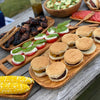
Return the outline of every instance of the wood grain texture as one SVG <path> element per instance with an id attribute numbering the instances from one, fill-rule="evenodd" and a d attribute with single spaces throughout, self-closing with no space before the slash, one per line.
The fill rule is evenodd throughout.
<path id="1" fill-rule="evenodd" d="M 59 82 L 54 82 L 50 80 L 48 76 L 45 76 L 40 78 L 36 76 L 32 70 L 31 66 L 29 69 L 29 72 L 32 78 L 40 85 L 44 87 L 49 89 L 53 89 L 58 88 L 62 86 L 70 80 L 83 68 L 97 56 L 100 52 L 100 44 L 97 44 L 96 42 L 96 47 L 97 47 L 96 51 L 92 54 L 87 56 L 84 56 L 83 62 L 79 65 L 77 67 L 71 66 L 73 67 L 70 67 L 66 65 L 67 69 L 68 69 L 68 73 L 67 77 L 63 80 Z M 49 50 L 48 50 L 42 55 L 47 56 L 49 55 Z M 52 61 L 50 58 L 50 62 L 52 63 L 56 61 Z M 64 63 L 64 60 L 62 60 L 60 61 Z"/>
<path id="2" fill-rule="evenodd" d="M 28 96 L 33 86 L 33 84 L 30 85 L 30 90 L 27 92 L 23 94 L 17 95 L 13 94 L 15 95 L 12 95 L 0 94 L 0 97 L 10 98 L 19 99 L 25 99 L 23 100 L 27 99 Z"/>
<path id="3" fill-rule="evenodd" d="M 20 46 L 24 43 L 26 42 L 34 39 L 35 38 L 31 36 L 28 40 L 24 41 L 16 46 L 12 45 L 11 44 L 9 48 L 5 48 L 5 46 L 3 45 L 1 45 L 1 49 L 2 48 L 5 50 L 9 51 L 15 48 Z M 53 26 L 55 22 L 56 21 L 52 18 L 47 16 L 46 17 L 48 21 L 47 25 L 48 23 L 48 27 L 41 32 L 41 33 L 45 33 L 49 27 Z"/>
<path id="4" fill-rule="evenodd" d="M 100 22 L 88 20 L 85 20 L 85 22 L 93 23 L 98 24 L 100 24 Z M 74 18 L 71 16 L 69 17 L 74 20 L 79 20 L 79 21 L 83 19 Z"/>
<path id="5" fill-rule="evenodd" d="M 24 63 L 18 66 L 15 66 L 12 62 L 12 57 L 13 56 L 9 55 L 1 60 L 0 61 L 0 70 L 6 75 L 8 75 L 14 72 L 28 63 L 35 57 L 40 55 L 46 51 L 52 43 L 47 43 L 45 47 L 44 48 L 39 50 L 32 56 L 28 57 L 26 55 L 26 59 Z M 4 65 L 5 62 L 9 62 L 13 67 L 10 69 L 9 69 L 5 66 Z M 56 41 L 60 41 L 60 37 L 59 39 Z"/>

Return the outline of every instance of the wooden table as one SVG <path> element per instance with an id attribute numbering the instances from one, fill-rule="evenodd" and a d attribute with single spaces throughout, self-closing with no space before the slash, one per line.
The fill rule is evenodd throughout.
<path id="1" fill-rule="evenodd" d="M 83 89 L 98 75 L 100 74 L 100 55 L 97 57 L 83 69 L 71 80 L 61 88 L 53 90 L 49 90 L 44 88 L 40 86 L 36 83 L 35 83 L 31 92 L 28 98 L 28 100 L 72 100 L 72 99 L 74 100 Z M 0 28 L 0 33 L 4 32 L 10 29 L 14 26 L 19 24 L 23 21 L 26 21 L 30 16 L 34 17 L 33 14 L 32 10 L 27 13 L 23 14 L 23 16 L 21 16 L 17 19 L 11 24 L 2 28 L 1 30 Z M 29 76 L 29 72 L 28 71 L 30 64 L 30 63 L 26 65 L 12 74 L 10 75 L 20 75 Z M 10 53 L 0 48 L 0 59 L 4 58 L 5 57 Z M 57 18 L 53 17 L 55 20 L 55 26 L 59 23 L 64 21 L 68 19 L 69 18 Z M 86 6 L 82 1 L 82 4 L 80 8 L 81 10 L 85 9 L 84 10 L 88 8 Z M 10 66 L 7 62 L 5 65 L 9 68 L 11 68 L 11 64 Z M 10 99 L 0 98 L 0 100 L 12 100 Z M 72 21 L 72 25 L 76 23 L 78 21 Z M 44 13 L 48 16 L 51 16 L 46 12 Z M 0 73 L 0 76 L 4 75 L 1 71 Z M 83 24 L 85 24 L 84 22 Z"/>

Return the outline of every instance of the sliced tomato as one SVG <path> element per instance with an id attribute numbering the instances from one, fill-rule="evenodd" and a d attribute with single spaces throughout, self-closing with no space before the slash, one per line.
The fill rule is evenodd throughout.
<path id="1" fill-rule="evenodd" d="M 18 66 L 24 63 L 25 61 L 25 60 L 19 64 L 17 64 L 12 61 L 12 63 L 13 65 Z"/>
<path id="2" fill-rule="evenodd" d="M 49 32 L 47 30 L 46 35 L 49 35 Z"/>
<path id="3" fill-rule="evenodd" d="M 47 40 L 47 43 L 52 43 L 56 41 L 57 41 L 58 38 L 54 38 L 56 39 Z"/>
<path id="4" fill-rule="evenodd" d="M 60 37 L 61 36 L 62 36 L 69 33 L 69 32 L 65 33 L 58 33 Z"/>
<path id="5" fill-rule="evenodd" d="M 45 44 L 41 46 L 37 46 L 37 49 L 41 49 L 45 47 L 46 46 L 46 42 Z"/>
<path id="6" fill-rule="evenodd" d="M 33 52 L 25 55 L 28 56 L 28 57 L 33 55 L 37 52 Z"/>

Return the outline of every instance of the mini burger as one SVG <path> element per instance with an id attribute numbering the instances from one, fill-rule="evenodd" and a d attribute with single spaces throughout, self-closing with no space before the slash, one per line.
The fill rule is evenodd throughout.
<path id="1" fill-rule="evenodd" d="M 95 42 L 100 43 L 100 28 L 96 28 L 93 32 L 93 35 Z"/>
<path id="2" fill-rule="evenodd" d="M 76 34 L 81 37 L 91 37 L 92 36 L 93 28 L 92 28 L 88 26 L 82 26 L 80 27 L 76 30 Z"/>
<path id="3" fill-rule="evenodd" d="M 25 56 L 23 55 L 14 55 L 12 58 L 12 63 L 16 66 L 18 66 L 24 63 L 25 61 Z"/>
<path id="4" fill-rule="evenodd" d="M 22 48 L 26 48 L 32 46 L 33 44 L 33 42 L 31 41 L 27 41 L 29 42 L 25 42 L 22 46 Z"/>
<path id="5" fill-rule="evenodd" d="M 48 44 L 49 43 L 53 43 L 53 42 L 57 41 L 57 40 L 59 36 L 58 34 L 50 34 L 51 35 L 47 35 L 45 38 Z"/>
<path id="6" fill-rule="evenodd" d="M 55 81 L 56 82 L 64 80 L 66 78 L 68 71 L 68 69 L 67 69 L 65 64 L 61 62 L 55 62 L 53 63 L 46 68 L 46 73 L 51 81 Z"/>
<path id="7" fill-rule="evenodd" d="M 45 73 L 46 69 L 46 68 L 49 64 L 49 58 L 45 56 L 42 56 L 34 58 L 31 62 L 31 66 L 34 73 L 37 77 L 41 77 L 46 75 L 46 71 Z"/>
<path id="8" fill-rule="evenodd" d="M 46 35 L 46 34 L 41 33 L 39 34 L 33 38 L 35 39 L 33 40 L 38 40 L 45 39 Z"/>
<path id="9" fill-rule="evenodd" d="M 21 47 L 18 47 L 10 51 L 10 53 L 12 56 L 15 55 L 21 54 L 22 56 L 23 52 Z"/>
<path id="10" fill-rule="evenodd" d="M 49 49 L 50 50 L 49 57 L 53 60 L 59 60 L 64 58 L 64 54 L 65 52 L 68 48 L 67 44 L 62 42 L 56 42 L 52 44 Z"/>
<path id="11" fill-rule="evenodd" d="M 76 47 L 80 50 L 81 50 L 83 54 L 88 55 L 89 55 L 95 52 L 96 48 L 96 46 L 94 42 L 93 43 L 93 39 L 86 37 L 85 37 L 78 39 L 76 42 Z"/>
<path id="12" fill-rule="evenodd" d="M 35 46 L 30 46 L 32 47 L 28 47 L 24 49 L 23 48 L 23 53 L 27 56 L 31 56 L 35 54 L 38 50 Z"/>
<path id="13" fill-rule="evenodd" d="M 81 51 L 77 49 L 70 49 L 66 51 L 64 55 L 64 61 L 66 65 L 71 66 L 76 66 L 80 64 L 83 60 L 83 55 Z"/>
<path id="14" fill-rule="evenodd" d="M 78 38 L 79 39 L 78 35 L 74 34 L 67 34 L 62 37 L 62 42 L 66 43 L 69 47 L 71 47 L 75 46 L 75 42 Z"/>
<path id="15" fill-rule="evenodd" d="M 46 45 L 46 40 L 44 39 L 40 39 L 42 40 L 36 40 L 33 44 L 34 47 L 35 45 L 37 49 L 41 49 L 45 47 Z"/>
<path id="16" fill-rule="evenodd" d="M 47 30 L 46 35 L 54 34 L 58 34 L 56 32 L 56 28 L 55 27 L 51 27 Z"/>

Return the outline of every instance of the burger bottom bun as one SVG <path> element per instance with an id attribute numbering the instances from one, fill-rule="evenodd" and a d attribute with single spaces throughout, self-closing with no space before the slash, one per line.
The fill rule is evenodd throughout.
<path id="1" fill-rule="evenodd" d="M 55 81 L 56 82 L 64 80 L 67 76 L 68 70 L 66 67 L 66 74 L 63 78 L 59 79 L 55 80 L 57 79 L 52 79 L 49 75 L 49 79 L 52 81 Z"/>
<path id="2" fill-rule="evenodd" d="M 64 55 L 60 57 L 54 57 L 49 54 L 49 57 L 53 60 L 59 60 L 64 58 Z"/>
<path id="3" fill-rule="evenodd" d="M 37 77 L 41 77 L 46 76 L 46 72 L 38 73 L 34 72 L 34 73 Z"/>
<path id="4" fill-rule="evenodd" d="M 100 43 L 100 40 L 97 40 L 94 36 L 94 41 L 98 43 Z"/>
<path id="5" fill-rule="evenodd" d="M 85 55 L 89 55 L 95 52 L 96 48 L 96 45 L 93 43 L 92 47 L 90 49 L 86 51 L 82 51 L 83 54 Z"/>
<path id="6" fill-rule="evenodd" d="M 66 65 L 70 67 L 76 67 L 82 63 L 83 62 L 83 58 L 79 63 L 75 65 L 70 65 L 66 63 L 68 62 L 65 62 Z"/>

